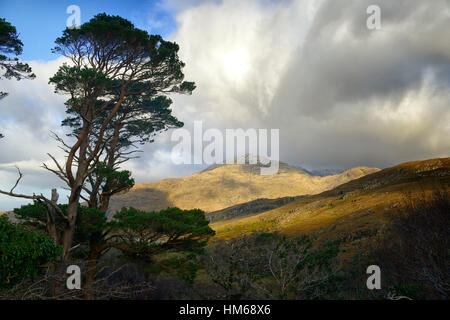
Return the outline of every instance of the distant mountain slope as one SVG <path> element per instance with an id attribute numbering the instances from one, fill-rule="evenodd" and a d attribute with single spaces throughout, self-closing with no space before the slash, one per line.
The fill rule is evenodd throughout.
<path id="1" fill-rule="evenodd" d="M 450 158 L 439 158 L 421 161 L 413 161 L 400 164 L 353 180 L 341 185 L 333 191 L 341 193 L 358 189 L 369 190 L 391 184 L 406 182 L 411 182 L 418 181 L 422 178 L 429 177 L 445 177 L 450 176 Z"/>
<path id="2" fill-rule="evenodd" d="M 333 189 L 325 192 L 321 195 L 342 195 L 353 192 L 358 189 L 361 190 L 369 190 L 387 185 L 403 182 L 410 182 L 419 181 L 421 177 L 429 177 L 450 176 L 450 158 L 443 158 L 441 159 L 434 159 L 423 161 L 417 161 L 404 163 L 399 165 L 366 175 L 360 178 L 344 183 Z M 288 198 L 270 199 L 260 199 L 250 202 L 237 205 L 214 212 L 209 213 L 208 217 L 211 222 L 226 220 L 242 217 L 278 208 L 301 197 L 286 197 Z M 348 198 L 348 195 L 342 197 Z"/>
<path id="3" fill-rule="evenodd" d="M 247 207 L 248 211 L 239 213 L 238 217 L 232 220 L 214 221 L 211 225 L 216 232 L 216 239 L 227 239 L 260 230 L 271 231 L 277 231 L 290 235 L 297 235 L 301 233 L 313 233 L 322 239 L 339 240 L 343 245 L 344 252 L 350 256 L 356 252 L 363 250 L 370 240 L 382 231 L 385 225 L 391 221 L 389 217 L 402 207 L 408 199 L 420 198 L 438 189 L 450 190 L 450 158 L 444 158 L 405 163 L 370 174 L 343 184 L 331 190 L 315 195 L 300 198 L 262 212 L 257 207 L 253 209 Z M 222 217 L 227 217 L 228 208 L 221 211 Z M 239 206 L 245 207 L 246 203 Z"/>
<path id="4" fill-rule="evenodd" d="M 239 204 L 220 210 L 206 213 L 206 217 L 210 222 L 227 220 L 236 218 L 244 216 L 249 214 L 249 213 L 253 214 L 263 212 L 277 208 L 282 206 L 288 203 L 304 197 L 306 196 L 298 196 L 294 197 L 287 197 L 272 199 L 263 198 L 240 204 Z"/>
<path id="5" fill-rule="evenodd" d="M 199 208 L 208 212 L 220 210 L 238 204 L 262 198 L 274 199 L 284 197 L 291 197 L 309 194 L 316 194 L 333 188 L 341 184 L 380 170 L 375 168 L 357 167 L 336 175 L 322 177 L 312 175 L 304 170 L 292 167 L 285 163 L 280 162 L 278 175 L 259 175 L 261 164 L 237 164 L 213 166 L 201 172 L 182 178 L 166 179 L 152 183 L 138 183 L 129 192 L 117 195 L 111 199 L 110 210 L 114 212 L 125 206 L 131 206 L 145 210 L 161 210 L 173 205 L 184 209 Z"/>
<path id="6" fill-rule="evenodd" d="M 2 215 L 7 215 L 10 222 L 12 222 L 16 223 L 18 221 L 15 216 L 13 212 L 11 211 L 1 211 L 0 213 L 0 217 Z"/>

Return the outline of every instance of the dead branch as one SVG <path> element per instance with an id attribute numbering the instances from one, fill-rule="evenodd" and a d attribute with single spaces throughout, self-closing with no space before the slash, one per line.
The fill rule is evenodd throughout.
<path id="1" fill-rule="evenodd" d="M 14 185 L 8 193 L 8 191 L 0 190 L 0 194 L 8 195 L 8 196 L 33 200 L 39 201 L 43 201 L 48 205 L 52 207 L 67 223 L 69 223 L 69 219 L 67 217 L 57 205 L 57 204 L 52 201 L 52 200 L 47 198 L 42 194 L 38 195 L 34 194 L 33 195 L 29 195 L 14 193 L 14 190 L 22 179 L 23 175 L 19 168 L 17 167 L 16 167 L 18 171 L 19 176 Z"/>

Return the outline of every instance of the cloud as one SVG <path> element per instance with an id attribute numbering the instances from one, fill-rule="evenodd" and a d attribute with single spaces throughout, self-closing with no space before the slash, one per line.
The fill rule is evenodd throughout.
<path id="1" fill-rule="evenodd" d="M 42 168 L 42 163 L 48 163 L 49 159 L 46 153 L 51 153 L 58 157 L 63 157 L 56 143 L 50 136 L 50 129 L 61 134 L 60 123 L 64 116 L 64 97 L 54 94 L 53 89 L 47 82 L 62 62 L 63 58 L 48 62 L 38 61 L 28 61 L 36 75 L 36 80 L 23 80 L 17 81 L 4 79 L 0 80 L 3 90 L 10 94 L 0 101 L 0 132 L 6 136 L 0 140 L 0 189 L 9 191 L 18 177 L 16 166 L 18 166 L 24 175 L 21 182 L 14 191 L 24 194 L 43 193 L 49 194 L 51 188 L 63 185 L 60 181 Z M 0 195 L 0 210 L 10 209 L 28 201 Z"/>
<path id="2" fill-rule="evenodd" d="M 198 87 L 189 103 L 195 105 L 195 116 L 207 118 L 217 124 L 232 123 L 247 123 L 257 116 L 266 116 L 271 101 L 277 89 L 281 75 L 285 72 L 290 57 L 300 43 L 304 35 L 313 5 L 313 1 L 304 2 L 234 1 L 224 1 L 220 3 L 208 2 L 181 12 L 177 17 L 178 29 L 172 38 L 181 46 L 181 56 L 187 64 L 185 70 L 187 77 L 195 81 Z M 214 116 L 220 111 L 220 119 Z"/>
<path id="3" fill-rule="evenodd" d="M 419 0 L 377 0 L 381 10 L 381 30 L 368 30 L 366 9 L 373 1 L 301 0 L 225 0 L 219 1 L 197 0 L 188 1 L 170 0 L 162 6 L 166 12 L 176 12 L 177 29 L 168 38 L 180 44 L 180 55 L 185 64 L 186 80 L 196 81 L 197 87 L 192 96 L 172 96 L 174 113 L 191 131 L 195 120 L 204 120 L 204 129 L 249 128 L 280 128 L 280 160 L 314 169 L 330 167 L 345 168 L 360 165 L 383 167 L 410 160 L 449 156 L 450 144 L 450 44 L 447 37 L 450 26 L 450 9 L 446 0 L 423 1 Z M 14 164 L 19 164 L 26 175 L 20 187 L 23 192 L 47 192 L 53 186 L 61 186 L 61 182 L 39 167 L 47 158 L 46 153 L 51 152 L 60 157 L 56 143 L 49 136 L 49 130 L 60 130 L 59 123 L 64 116 L 63 97 L 54 94 L 47 80 L 63 61 L 31 62 L 38 79 L 31 81 L 1 81 L 2 90 L 11 94 L 0 102 L 0 130 L 7 138 L 0 140 L 0 187 L 6 188 L 15 182 Z M 170 159 L 171 148 L 177 143 L 170 141 L 170 131 L 159 136 L 154 143 L 143 146 L 141 157 L 122 166 L 132 171 L 137 182 L 151 181 L 171 177 L 179 177 L 201 170 L 202 166 L 175 166 Z M 18 203 L 0 195 L 0 208 L 10 209 Z"/>
<path id="4" fill-rule="evenodd" d="M 197 81 L 198 87 L 192 98 L 179 100 L 179 105 L 188 104 L 187 111 L 178 111 L 181 119 L 203 120 L 211 127 L 243 127 L 280 128 L 281 160 L 311 167 L 339 167 L 346 168 L 356 165 L 368 165 L 384 167 L 408 160 L 447 156 L 449 148 L 449 109 L 450 47 L 447 40 L 450 23 L 448 2 L 439 0 L 431 2 L 415 1 L 378 1 L 381 11 L 382 29 L 373 31 L 366 27 L 368 1 L 346 2 L 340 1 L 247 1 L 224 0 L 220 2 L 204 2 L 179 13 L 177 20 L 179 28 L 172 38 L 180 44 L 188 78 Z"/>

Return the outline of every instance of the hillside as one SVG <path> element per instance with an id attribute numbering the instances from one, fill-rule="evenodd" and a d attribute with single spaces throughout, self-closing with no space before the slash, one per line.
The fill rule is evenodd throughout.
<path id="1" fill-rule="evenodd" d="M 422 198 L 436 189 L 450 189 L 450 158 L 442 158 L 423 161 L 408 162 L 370 174 L 319 194 L 301 198 L 280 206 L 261 212 L 257 210 L 246 211 L 245 216 L 230 220 L 212 222 L 212 226 L 216 233 L 216 239 L 226 239 L 259 230 L 272 231 L 279 231 L 288 235 L 297 235 L 301 233 L 314 234 L 320 238 L 327 240 L 340 240 L 346 253 L 350 256 L 357 251 L 362 249 L 378 234 L 383 231 L 384 227 L 389 221 L 389 217 L 402 207 L 410 199 Z"/>
<path id="2" fill-rule="evenodd" d="M 260 165 L 238 164 L 213 166 L 201 172 L 182 178 L 165 179 L 154 183 L 138 183 L 128 192 L 113 197 L 110 204 L 110 209 L 113 213 L 123 207 L 130 206 L 145 210 L 161 210 L 173 205 L 184 209 L 199 208 L 207 212 L 220 210 L 228 207 L 262 198 L 274 199 L 284 197 L 291 197 L 309 194 L 317 194 L 335 187 L 341 184 L 380 170 L 375 168 L 360 167 L 354 168 L 339 174 L 328 176 L 315 176 L 301 169 L 292 167 L 287 164 L 280 162 L 280 168 L 278 174 L 272 175 L 259 175 Z"/>
<path id="3" fill-rule="evenodd" d="M 274 209 L 301 198 L 306 197 L 307 196 L 297 196 L 295 197 L 287 197 L 272 199 L 263 198 L 240 204 L 239 204 L 220 210 L 206 213 L 206 217 L 210 222 L 227 220 L 252 214 L 263 212 Z"/>

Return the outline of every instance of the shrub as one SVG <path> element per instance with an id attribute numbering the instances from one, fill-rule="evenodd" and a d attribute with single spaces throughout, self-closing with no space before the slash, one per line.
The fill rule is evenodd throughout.
<path id="1" fill-rule="evenodd" d="M 424 288 L 427 292 L 427 298 L 442 299 L 448 299 L 450 294 L 450 196 L 447 190 L 437 190 L 430 196 L 424 196 L 416 198 L 410 198 L 407 202 L 405 208 L 392 216 L 393 222 L 387 236 L 380 245 L 376 253 L 377 258 L 382 269 L 387 276 L 388 286 L 399 288 L 404 288 L 401 291 L 404 295 L 414 293 L 410 298 L 422 297 L 423 296 L 410 288 Z"/>
<path id="2" fill-rule="evenodd" d="M 327 243 L 319 247 L 313 246 L 312 240 L 307 236 L 303 236 L 296 239 L 291 239 L 276 233 L 257 233 L 217 244 L 210 248 L 205 261 L 206 270 L 213 282 L 223 289 L 225 299 L 308 299 L 323 298 L 332 291 L 334 278 L 339 268 L 337 261 L 338 246 L 334 244 Z"/>
<path id="3" fill-rule="evenodd" d="M 30 230 L 23 226 L 19 225 L 15 225 L 9 222 L 5 215 L 0 218 L 0 287 L 7 287 L 27 277 L 32 277 L 37 276 L 40 266 L 56 259 L 61 253 L 61 248 L 55 245 L 49 237 L 40 231 Z"/>

